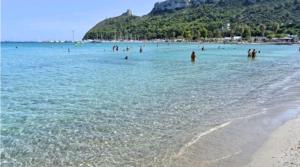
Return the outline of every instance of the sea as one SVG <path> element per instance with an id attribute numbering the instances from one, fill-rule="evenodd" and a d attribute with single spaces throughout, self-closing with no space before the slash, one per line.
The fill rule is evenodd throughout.
<path id="1" fill-rule="evenodd" d="M 272 130 L 300 113 L 300 45 L 235 44 L 171 43 L 121 43 L 34 43 L 2 42 L 1 50 L 1 167 L 26 166 L 30 167 L 75 166 L 125 167 L 144 166 L 216 166 L 221 163 L 225 166 L 238 166 L 249 159 L 251 155 Z M 257 49 L 256 59 L 248 58 L 248 49 Z M 191 54 L 194 50 L 197 57 L 195 62 L 191 62 Z M 113 51 L 113 45 L 118 45 L 118 51 Z M 139 53 L 142 46 L 143 53 Z"/>

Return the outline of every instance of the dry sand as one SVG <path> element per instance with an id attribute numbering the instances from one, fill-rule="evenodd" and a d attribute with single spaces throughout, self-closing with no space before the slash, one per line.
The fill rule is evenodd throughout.
<path id="1" fill-rule="evenodd" d="M 272 133 L 270 137 L 254 155 L 250 164 L 247 165 L 247 167 L 300 167 L 300 116 L 298 118 L 287 122 Z"/>

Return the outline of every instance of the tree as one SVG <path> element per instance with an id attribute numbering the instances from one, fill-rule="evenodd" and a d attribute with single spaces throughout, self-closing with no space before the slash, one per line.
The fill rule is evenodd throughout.
<path id="1" fill-rule="evenodd" d="M 240 36 L 243 36 L 245 30 L 245 26 L 241 25 L 242 26 L 238 26 L 235 33 Z"/>
<path id="2" fill-rule="evenodd" d="M 192 39 L 192 34 L 190 30 L 186 30 L 185 32 L 184 30 L 184 38 L 188 39 Z"/>
<path id="3" fill-rule="evenodd" d="M 279 23 L 275 22 L 272 24 L 272 29 L 275 34 L 277 33 L 280 27 L 279 28 Z"/>
<path id="4" fill-rule="evenodd" d="M 244 39 L 249 40 L 251 36 L 251 30 L 249 26 L 245 26 L 244 29 L 242 36 Z"/>
<path id="5" fill-rule="evenodd" d="M 208 32 L 206 28 L 202 28 L 200 32 L 201 36 L 201 37 L 206 38 L 207 38 Z"/>
<path id="6" fill-rule="evenodd" d="M 261 34 L 263 37 L 265 36 L 266 26 L 263 24 L 262 23 L 259 27 Z"/>

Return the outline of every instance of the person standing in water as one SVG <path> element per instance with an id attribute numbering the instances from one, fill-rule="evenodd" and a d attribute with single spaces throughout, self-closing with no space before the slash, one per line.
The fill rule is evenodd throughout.
<path id="1" fill-rule="evenodd" d="M 194 51 L 193 51 L 191 55 L 191 61 L 194 62 L 196 61 L 196 55 Z"/>
<path id="2" fill-rule="evenodd" d="M 252 57 L 252 53 L 250 48 L 248 51 L 248 58 Z"/>
<path id="3" fill-rule="evenodd" d="M 252 58 L 255 58 L 256 56 L 256 51 L 257 50 L 253 49 L 252 54 Z"/>
<path id="4" fill-rule="evenodd" d="M 140 48 L 140 53 L 144 52 L 143 51 L 142 45 Z"/>
<path id="5" fill-rule="evenodd" d="M 203 52 L 205 49 L 203 45 L 202 50 Z"/>

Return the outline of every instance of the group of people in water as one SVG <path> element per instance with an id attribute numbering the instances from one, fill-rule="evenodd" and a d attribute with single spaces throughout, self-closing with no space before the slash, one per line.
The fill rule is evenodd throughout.
<path id="1" fill-rule="evenodd" d="M 260 52 L 259 50 L 257 53 L 256 49 L 251 50 L 250 48 L 248 51 L 248 58 L 252 58 L 252 59 L 256 58 L 258 52 L 259 54 Z M 191 55 L 191 61 L 194 63 L 196 60 L 196 56 L 197 58 L 195 51 L 193 51 Z M 200 49 L 203 51 L 205 51 L 205 48 L 203 47 Z M 299 50 L 300 52 L 300 47 Z"/>
<path id="2" fill-rule="evenodd" d="M 112 48 L 113 52 L 117 51 L 118 53 L 119 49 L 119 46 L 118 45 L 114 45 Z M 140 46 L 139 52 L 142 53 L 143 53 L 143 47 L 145 46 Z M 127 45 L 126 49 L 122 50 L 128 52 L 130 49 Z M 127 60 L 128 60 L 129 57 L 127 56 L 126 55 L 124 59 Z"/>
<path id="3" fill-rule="evenodd" d="M 191 61 L 194 63 L 195 62 L 197 57 L 195 51 L 193 51 L 191 55 Z M 201 51 L 205 51 L 204 45 L 201 49 Z"/>
<path id="4" fill-rule="evenodd" d="M 118 45 L 114 45 L 113 48 L 113 52 L 116 51 L 120 50 L 119 49 Z"/>
<path id="5" fill-rule="evenodd" d="M 256 58 L 258 52 L 259 54 L 260 52 L 261 51 L 257 51 L 256 49 L 249 49 L 248 52 L 248 58 L 252 58 L 252 59 Z M 193 51 L 191 55 L 191 61 L 194 63 L 195 62 L 197 57 L 195 51 Z M 113 48 L 113 52 L 118 51 L 119 51 L 119 47 L 118 45 L 114 45 Z M 142 53 L 143 53 L 143 47 L 145 46 L 140 46 L 139 52 Z M 126 49 L 123 50 L 128 52 L 130 49 L 127 45 Z M 201 51 L 205 51 L 204 45 L 201 49 Z M 127 56 L 126 55 L 124 59 L 127 60 L 128 60 L 129 57 Z M 157 46 L 158 48 L 158 43 Z M 299 50 L 300 52 L 300 47 Z"/>
<path id="6" fill-rule="evenodd" d="M 256 58 L 257 54 L 257 53 L 256 49 L 251 50 L 250 48 L 248 51 L 248 58 L 252 58 L 252 59 Z M 260 51 L 257 52 L 260 53 Z"/>

